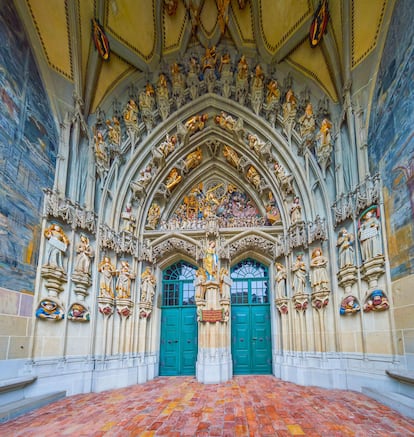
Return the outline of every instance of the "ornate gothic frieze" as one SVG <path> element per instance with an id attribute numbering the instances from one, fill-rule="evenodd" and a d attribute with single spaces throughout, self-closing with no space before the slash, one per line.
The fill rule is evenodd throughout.
<path id="1" fill-rule="evenodd" d="M 342 194 L 333 204 L 332 207 L 334 214 L 335 225 L 337 225 L 348 219 L 356 216 L 366 208 L 380 201 L 381 182 L 379 174 L 375 174 L 374 176 L 367 176 L 365 180 L 361 183 L 351 192 L 346 195 Z"/>
<path id="2" fill-rule="evenodd" d="M 275 243 L 260 236 L 256 235 L 249 235 L 232 242 L 229 245 L 229 254 L 231 258 L 233 258 L 240 253 L 248 250 L 252 250 L 269 255 L 272 258 L 275 248 Z"/>
<path id="3" fill-rule="evenodd" d="M 44 213 L 46 217 L 53 217 L 61 219 L 65 223 L 71 225 L 74 229 L 79 228 L 94 233 L 96 226 L 96 217 L 94 211 L 88 211 L 66 198 L 61 198 L 57 192 L 50 189 L 44 189 L 45 195 Z"/>
<path id="4" fill-rule="evenodd" d="M 174 252 L 178 251 L 187 255 L 193 258 L 193 259 L 197 259 L 197 247 L 193 244 L 185 240 L 174 237 L 160 243 L 152 248 L 152 258 L 154 262 L 158 260 L 163 258 L 167 253 Z"/>
<path id="5" fill-rule="evenodd" d="M 138 239 L 130 233 L 123 231 L 119 233 L 116 232 L 107 225 L 103 224 L 100 228 L 100 233 L 99 244 L 102 249 L 107 249 L 112 250 L 119 254 L 120 253 L 127 253 L 136 256 L 138 252 Z"/>

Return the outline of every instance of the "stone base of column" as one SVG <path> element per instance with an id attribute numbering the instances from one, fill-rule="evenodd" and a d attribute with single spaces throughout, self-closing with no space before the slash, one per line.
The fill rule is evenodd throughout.
<path id="1" fill-rule="evenodd" d="M 196 366 L 196 376 L 198 381 L 202 383 L 209 384 L 222 383 L 231 379 L 233 374 L 231 351 L 229 348 L 200 348 L 198 354 Z"/>

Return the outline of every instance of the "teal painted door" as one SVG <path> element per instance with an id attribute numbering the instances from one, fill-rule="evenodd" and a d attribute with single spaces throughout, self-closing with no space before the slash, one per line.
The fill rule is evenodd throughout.
<path id="1" fill-rule="evenodd" d="M 163 273 L 163 284 L 161 329 L 160 352 L 160 367 L 159 372 L 161 376 L 186 375 L 195 375 L 195 367 L 198 349 L 198 328 L 194 295 L 194 287 L 195 267 L 182 261 L 167 268 Z"/>
<path id="2" fill-rule="evenodd" d="M 160 376 L 186 375 L 195 375 L 195 366 L 197 354 L 198 335 L 196 315 L 196 307 L 189 307 L 187 308 L 164 308 L 162 311 L 161 336 L 160 365 Z"/>
<path id="3" fill-rule="evenodd" d="M 234 374 L 268 374 L 272 372 L 271 345 L 270 305 L 268 299 L 268 283 L 267 268 L 253 260 L 248 259 L 238 264 L 232 271 L 232 303 L 231 314 L 232 324 L 231 328 L 232 344 L 233 370 Z"/>

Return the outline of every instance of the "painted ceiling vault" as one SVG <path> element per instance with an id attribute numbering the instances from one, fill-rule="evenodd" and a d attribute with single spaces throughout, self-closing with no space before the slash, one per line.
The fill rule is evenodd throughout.
<path id="1" fill-rule="evenodd" d="M 204 47 L 211 47 L 224 40 L 232 42 L 239 53 L 269 64 L 285 63 L 299 75 L 303 75 L 319 87 L 321 91 L 334 102 L 340 101 L 345 80 L 344 73 L 346 66 L 354 70 L 375 48 L 383 23 L 387 0 L 356 1 L 338 0 L 329 2 L 329 21 L 323 44 L 311 49 L 308 38 L 310 26 L 319 2 L 318 0 L 90 0 L 52 0 L 46 9 L 44 0 L 24 0 L 15 4 L 29 31 L 43 75 L 49 78 L 57 75 L 55 90 L 50 86 L 49 93 L 59 113 L 59 102 L 68 98 L 70 86 L 75 84 L 75 91 L 83 98 L 86 113 L 92 113 L 119 84 L 137 72 L 145 74 L 162 69 L 162 63 L 167 64 L 179 59 L 192 45 L 200 44 Z M 109 62 L 102 61 L 96 52 L 91 35 L 91 18 L 96 18 L 103 27 L 110 45 L 111 52 Z"/>

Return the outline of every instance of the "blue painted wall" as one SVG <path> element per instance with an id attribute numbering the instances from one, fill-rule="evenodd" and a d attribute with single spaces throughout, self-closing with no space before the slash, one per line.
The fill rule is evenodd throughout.
<path id="1" fill-rule="evenodd" d="M 400 0 L 396 3 L 379 70 L 377 83 L 372 104 L 369 134 L 369 154 L 371 170 L 380 172 L 384 185 L 385 210 L 389 253 L 393 281 L 414 272 L 414 190 L 414 171 L 414 32 L 412 8 L 413 4 L 411 0 Z"/>
<path id="2" fill-rule="evenodd" d="M 43 197 L 42 188 L 52 187 L 58 136 L 48 100 L 21 23 L 11 2 L 0 2 L 0 182 L 0 287 L 16 290 L 33 290 L 37 262 L 40 237 L 40 225 Z"/>

